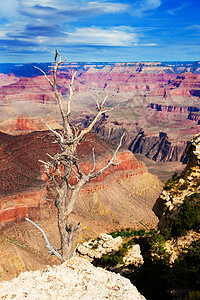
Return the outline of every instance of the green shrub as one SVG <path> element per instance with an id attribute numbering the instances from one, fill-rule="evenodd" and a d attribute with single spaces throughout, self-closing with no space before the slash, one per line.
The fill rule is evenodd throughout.
<path id="1" fill-rule="evenodd" d="M 188 188 L 189 186 L 189 182 L 186 180 L 179 188 L 180 190 L 184 190 Z"/>
<path id="2" fill-rule="evenodd" d="M 200 240 L 199 240 L 192 243 L 187 250 L 184 250 L 175 261 L 173 265 L 173 269 L 175 276 L 175 280 L 178 284 L 182 285 L 191 290 L 192 289 L 200 289 Z"/>
<path id="3" fill-rule="evenodd" d="M 157 259 L 165 261 L 166 264 L 169 264 L 169 255 L 166 250 L 164 246 L 165 246 L 165 243 L 167 234 L 164 235 L 159 233 L 154 233 L 151 237 L 149 241 L 150 249 L 152 255 L 152 259 L 154 260 L 158 260 Z"/>
<path id="4" fill-rule="evenodd" d="M 130 247 L 135 244 L 135 243 L 134 239 L 132 239 L 127 242 L 122 244 L 119 248 L 119 250 L 108 253 L 104 255 L 99 259 L 96 259 L 94 262 L 94 263 L 96 266 L 107 267 L 113 267 L 117 265 L 118 264 L 123 264 L 123 258 L 127 252 Z"/>
<path id="5" fill-rule="evenodd" d="M 169 190 L 173 188 L 174 186 L 175 188 L 176 183 L 177 183 L 179 178 L 176 173 L 171 177 L 173 178 L 168 179 L 166 183 L 165 184 L 164 188 L 162 189 L 166 190 Z"/>
<path id="6" fill-rule="evenodd" d="M 187 231 L 192 229 L 196 230 L 200 230 L 200 202 L 196 200 L 199 200 L 199 193 L 195 193 L 187 197 L 188 196 L 186 196 L 182 205 L 176 221 L 175 222 L 172 226 L 172 231 L 171 231 L 173 236 L 180 236 L 185 235 Z"/>
<path id="7" fill-rule="evenodd" d="M 138 230 L 140 231 L 132 230 L 131 231 L 130 227 L 128 228 L 124 228 L 119 231 L 111 232 L 110 235 L 114 238 L 115 238 L 119 236 L 128 238 L 133 237 L 140 236 L 144 236 L 146 232 L 145 231 L 144 229 Z"/>

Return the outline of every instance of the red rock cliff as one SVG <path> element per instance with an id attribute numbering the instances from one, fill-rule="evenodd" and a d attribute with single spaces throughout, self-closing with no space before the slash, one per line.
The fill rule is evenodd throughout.
<path id="1" fill-rule="evenodd" d="M 39 213 L 46 204 L 46 200 L 45 183 L 42 179 L 42 168 L 37 159 L 47 160 L 46 152 L 53 156 L 58 150 L 57 146 L 52 143 L 52 139 L 47 132 L 33 132 L 29 134 L 18 136 L 12 136 L 1 133 L 0 138 L 1 145 L 0 152 L 1 165 L 0 166 L 0 184 L 1 188 L 0 193 L 1 198 L 0 203 L 0 224 L 4 225 L 8 222 L 24 218 L 27 212 L 33 217 Z M 84 192 L 90 192 L 93 190 L 100 189 L 109 184 L 109 179 L 106 184 L 104 182 L 107 177 L 112 181 L 118 178 L 125 178 L 146 173 L 147 169 L 144 163 L 138 161 L 130 151 L 125 150 L 121 150 L 116 157 L 116 162 L 120 162 L 119 166 L 112 167 L 84 188 Z M 78 154 L 82 163 L 83 171 L 88 172 L 93 168 L 92 157 L 92 153 L 91 149 L 95 147 L 96 161 L 96 169 L 102 168 L 112 156 L 113 150 L 112 145 L 107 144 L 90 133 L 85 141 L 82 142 L 78 150 Z"/>

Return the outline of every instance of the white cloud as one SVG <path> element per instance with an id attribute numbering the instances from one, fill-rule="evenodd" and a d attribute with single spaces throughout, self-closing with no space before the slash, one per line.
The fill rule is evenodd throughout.
<path id="1" fill-rule="evenodd" d="M 185 27 L 185 29 L 190 29 L 200 31 L 200 25 L 194 25 L 196 24 L 189 26 Z"/>
<path id="2" fill-rule="evenodd" d="M 130 9 L 130 5 L 119 3 L 112 3 L 108 2 L 102 3 L 95 1 L 91 2 L 85 1 L 75 1 L 59 0 L 55 1 L 47 0 L 29 0 L 31 1 L 25 0 L 21 0 L 20 12 L 25 15 L 35 18 L 42 18 L 40 17 L 48 18 L 56 18 L 54 17 L 61 18 L 66 17 L 70 18 L 75 19 L 92 16 L 104 14 L 117 13 L 121 13 Z"/>
<path id="3" fill-rule="evenodd" d="M 95 9 L 100 11 L 98 12 L 107 13 L 121 13 L 128 10 L 129 7 L 130 9 L 130 6 L 126 4 L 118 3 L 105 3 L 93 2 L 89 2 L 88 5 L 88 9 Z"/>
<path id="4" fill-rule="evenodd" d="M 83 45 L 108 46 L 130 46 L 138 41 L 138 37 L 137 34 L 115 29 L 105 29 L 94 27 L 90 27 L 92 28 L 77 28 L 75 32 L 66 32 L 67 36 L 68 35 L 65 41 L 68 44 L 79 45 L 79 44 Z"/>
<path id="5" fill-rule="evenodd" d="M 173 8 L 173 9 L 168 10 L 168 13 L 172 15 L 175 15 L 175 11 L 176 12 L 186 7 L 188 5 L 185 3 L 181 5 L 181 6 Z"/>
<path id="6" fill-rule="evenodd" d="M 149 47 L 153 47 L 158 46 L 157 44 L 153 43 L 139 44 L 136 43 L 135 46 Z"/>
<path id="7" fill-rule="evenodd" d="M 4 16 L 8 18 L 13 17 L 15 17 L 17 12 L 18 4 L 19 4 L 17 0 L 2 0 L 0 6 L 0 16 Z"/>
<path id="8" fill-rule="evenodd" d="M 133 6 L 133 14 L 138 17 L 142 17 L 146 14 L 153 10 L 157 9 L 161 4 L 161 0 L 142 0 L 140 1 L 136 1 Z"/>

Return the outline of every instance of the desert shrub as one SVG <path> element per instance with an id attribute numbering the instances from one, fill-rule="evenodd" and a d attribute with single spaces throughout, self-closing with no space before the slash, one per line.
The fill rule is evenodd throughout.
<path id="1" fill-rule="evenodd" d="M 165 229 L 162 231 L 162 235 L 165 240 L 166 241 L 170 239 L 171 237 L 171 228 L 167 229 Z"/>
<path id="2" fill-rule="evenodd" d="M 173 178 L 168 179 L 166 183 L 165 184 L 164 188 L 162 189 L 166 190 L 169 190 L 173 188 L 174 186 L 175 188 L 176 183 L 177 183 L 179 178 L 176 173 L 171 177 Z"/>
<path id="3" fill-rule="evenodd" d="M 189 186 L 189 182 L 186 180 L 179 188 L 180 190 L 184 190 L 188 188 Z"/>
<path id="4" fill-rule="evenodd" d="M 199 196 L 198 192 L 193 194 L 189 196 L 186 196 L 182 205 L 179 213 L 177 219 L 172 226 L 172 231 L 171 231 L 173 236 L 181 236 L 187 233 L 187 231 L 192 229 L 196 230 L 200 230 L 200 207 Z"/>
<path id="5" fill-rule="evenodd" d="M 115 238 L 119 236 L 127 238 L 140 236 L 144 236 L 146 233 L 147 232 L 143 229 L 139 230 L 140 231 L 130 229 L 130 227 L 128 228 L 124 228 L 118 231 L 116 231 L 109 233 L 113 238 Z"/>
<path id="6" fill-rule="evenodd" d="M 177 285 L 183 286 L 188 289 L 192 290 L 199 290 L 200 288 L 200 240 L 194 242 L 190 245 L 188 249 L 184 250 L 175 261 L 173 265 L 173 269 L 175 281 L 177 282 Z"/>
<path id="7" fill-rule="evenodd" d="M 121 255 L 121 251 L 117 251 L 117 252 L 110 254 L 106 253 L 108 254 L 103 255 L 99 261 L 95 263 L 96 267 L 98 264 L 98 266 L 105 267 L 113 267 L 119 264 L 123 264 L 123 256 Z"/>
<path id="8" fill-rule="evenodd" d="M 162 234 L 160 233 L 155 232 L 150 238 L 149 240 L 150 250 L 152 257 L 153 261 L 154 260 L 158 259 L 163 261 L 163 264 L 165 261 L 165 264 L 169 264 L 169 255 L 166 250 L 165 247 L 165 243 L 167 239 L 168 239 L 170 235 L 170 231 L 165 230 Z"/>
<path id="9" fill-rule="evenodd" d="M 119 250 L 108 253 L 102 256 L 100 259 L 96 259 L 94 262 L 94 263 L 96 266 L 107 267 L 113 267 L 119 264 L 123 264 L 123 258 L 127 252 L 130 247 L 135 244 L 135 243 L 134 239 L 132 239 L 127 242 L 122 244 L 119 248 Z"/>

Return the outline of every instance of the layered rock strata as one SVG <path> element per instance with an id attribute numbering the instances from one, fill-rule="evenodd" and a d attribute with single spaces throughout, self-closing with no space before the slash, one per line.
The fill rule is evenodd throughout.
<path id="1" fill-rule="evenodd" d="M 42 167 L 38 160 L 40 159 L 44 161 L 48 159 L 46 153 L 53 155 L 58 151 L 58 147 L 52 143 L 53 139 L 47 132 L 34 132 L 27 135 L 17 136 L 12 136 L 1 133 L 1 147 L 0 152 L 1 166 L 0 171 L 1 175 L 0 180 L 1 186 L 0 217 L 1 226 L 8 222 L 23 219 L 28 212 L 32 217 L 42 215 L 41 210 L 51 205 L 51 202 L 46 202 L 46 198 L 51 198 L 51 184 L 49 181 L 46 187 L 47 191 L 45 189 L 45 177 L 43 173 Z M 139 177 L 147 174 L 147 169 L 144 163 L 138 161 L 130 151 L 122 150 L 117 154 L 116 161 L 119 167 L 113 166 L 96 179 L 94 179 L 83 188 L 80 196 L 83 207 L 82 212 L 85 211 L 84 203 L 86 198 L 92 198 L 92 193 L 100 194 L 103 196 L 97 196 L 98 200 L 95 200 L 93 209 L 99 210 L 105 199 L 104 193 L 119 181 L 118 185 L 123 185 L 124 180 L 133 180 L 130 178 L 137 178 L 136 183 Z M 107 164 L 114 150 L 111 145 L 105 143 L 91 134 L 81 145 L 78 150 L 78 154 L 84 172 L 88 172 L 93 169 L 92 148 L 95 148 L 96 162 L 96 170 L 100 169 Z M 127 192 L 122 186 L 120 194 L 123 198 Z M 75 182 L 77 178 L 73 178 L 71 183 Z M 80 211 L 77 206 L 76 210 Z"/>
<path id="2" fill-rule="evenodd" d="M 48 129 L 46 125 L 47 123 L 53 129 L 58 129 L 61 127 L 58 122 L 57 122 L 49 115 L 48 114 L 45 118 L 37 117 L 33 117 L 25 115 L 21 114 L 23 115 L 17 116 L 18 117 L 8 119 L 0 123 L 0 128 L 1 132 L 10 134 L 15 135 L 25 134 L 29 133 L 33 131 L 43 131 L 48 130 Z"/>
<path id="3" fill-rule="evenodd" d="M 134 139 L 129 146 L 129 150 L 130 150 L 134 153 L 138 153 L 142 154 L 151 159 L 155 161 L 179 161 L 185 163 L 187 162 L 187 157 L 185 151 L 185 150 L 187 146 L 187 141 L 179 141 L 179 143 L 176 139 L 175 141 L 169 139 L 166 133 L 162 132 L 160 132 L 158 136 L 150 135 L 145 135 L 144 131 L 140 131 Z"/>

